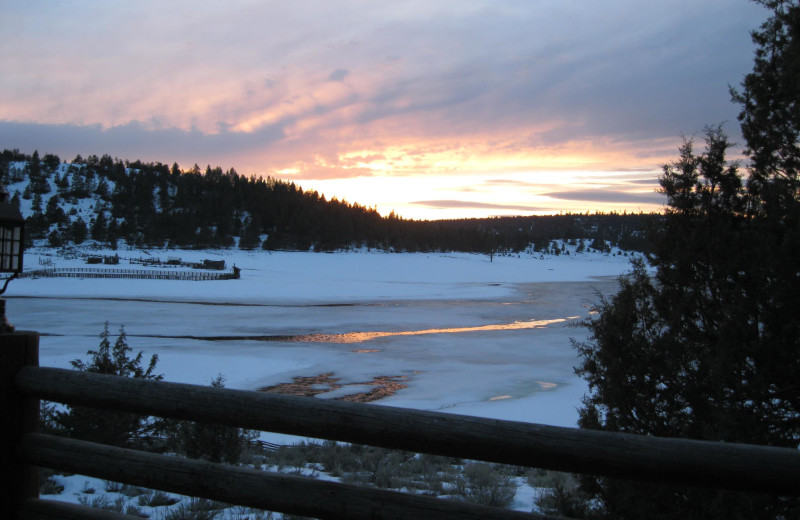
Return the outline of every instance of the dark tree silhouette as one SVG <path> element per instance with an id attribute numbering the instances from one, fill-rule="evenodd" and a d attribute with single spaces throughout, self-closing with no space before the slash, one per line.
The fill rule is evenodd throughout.
<path id="1" fill-rule="evenodd" d="M 753 72 L 746 77 L 741 94 L 734 92 L 734 100 L 742 103 L 742 128 L 751 160 L 744 185 L 737 164 L 726 161 L 729 141 L 720 127 L 707 128 L 705 152 L 696 155 L 691 140 L 684 141 L 678 161 L 665 167 L 660 182 L 669 206 L 662 225 L 651 232 L 650 266 L 657 271 L 652 278 L 643 263 L 635 263 L 633 274 L 622 280 L 619 293 L 598 303 L 599 316 L 587 322 L 591 338 L 576 345 L 583 360 L 576 370 L 591 386 L 580 414 L 580 425 L 585 428 L 700 439 L 763 444 L 796 448 L 800 440 L 800 330 L 800 279 L 797 275 L 797 260 L 800 256 L 800 194 L 797 183 L 798 154 L 797 81 L 800 76 L 797 48 L 800 29 L 800 8 L 795 1 L 759 1 L 773 10 L 771 18 L 752 36 L 758 47 Z M 598 515 L 610 518 L 797 518 L 800 512 L 797 499 L 650 485 L 586 476 L 581 489 L 600 504 Z M 783 86 L 793 84 L 794 90 L 786 92 Z"/>

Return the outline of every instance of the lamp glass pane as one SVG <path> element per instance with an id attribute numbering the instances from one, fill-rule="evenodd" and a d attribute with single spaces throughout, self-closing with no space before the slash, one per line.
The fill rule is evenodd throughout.
<path id="1" fill-rule="evenodd" d="M 20 270 L 22 258 L 22 228 L 20 225 L 6 224 L 0 224 L 0 269 L 4 272 L 16 272 Z"/>

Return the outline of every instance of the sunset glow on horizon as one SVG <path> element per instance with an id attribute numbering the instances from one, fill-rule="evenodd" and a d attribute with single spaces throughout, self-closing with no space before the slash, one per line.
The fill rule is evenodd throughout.
<path id="1" fill-rule="evenodd" d="M 64 3 L 10 0 L 3 5 L 0 52 L 0 147 L 57 154 L 63 159 L 105 153 L 122 159 L 230 168 L 246 175 L 271 176 L 319 193 L 407 218 L 428 219 L 598 211 L 660 211 L 664 202 L 656 190 L 661 166 L 676 158 L 682 135 L 700 135 L 705 125 L 723 123 L 734 141 L 741 142 L 736 119 L 738 108 L 729 101 L 728 85 L 737 85 L 753 64 L 749 34 L 769 13 L 747 0 L 665 1 L 645 5 L 631 0 L 612 0 L 599 7 L 576 1 L 465 0 L 373 2 L 307 0 L 291 3 L 239 0 L 208 6 L 186 1 L 117 3 L 83 1 Z"/>

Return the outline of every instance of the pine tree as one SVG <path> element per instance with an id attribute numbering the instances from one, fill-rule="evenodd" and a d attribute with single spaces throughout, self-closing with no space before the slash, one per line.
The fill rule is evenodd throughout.
<path id="1" fill-rule="evenodd" d="M 48 245 L 53 248 L 57 248 L 62 246 L 63 242 L 61 234 L 58 230 L 54 230 L 49 233 L 47 237 L 48 241 Z"/>
<path id="2" fill-rule="evenodd" d="M 61 207 L 59 205 L 59 198 L 57 195 L 53 195 L 48 201 L 46 207 L 45 214 L 48 224 L 62 224 L 66 222 L 68 218 Z"/>
<path id="3" fill-rule="evenodd" d="M 220 425 L 200 423 L 188 421 L 180 421 L 176 427 L 174 435 L 177 445 L 177 449 L 190 458 L 202 459 L 211 462 L 224 462 L 232 464 L 238 463 L 247 440 L 251 439 L 254 435 L 248 430 Z M 218 388 L 224 388 L 225 379 L 219 374 L 211 383 L 211 387 Z"/>
<path id="4" fill-rule="evenodd" d="M 243 235 L 240 239 L 239 244 L 239 249 L 250 250 L 258 248 L 261 244 L 260 236 L 261 232 L 260 218 L 256 215 L 247 219 Z"/>
<path id="5" fill-rule="evenodd" d="M 744 92 L 733 97 L 743 104 L 742 125 L 751 161 L 745 186 L 737 164 L 727 161 L 726 154 L 731 145 L 719 126 L 706 129 L 706 151 L 696 155 L 691 140 L 684 141 L 678 161 L 665 167 L 660 182 L 669 206 L 662 226 L 650 234 L 653 250 L 648 260 L 657 273 L 652 279 L 643 263 L 635 263 L 632 275 L 621 280 L 620 293 L 600 302 L 597 317 L 587 322 L 590 339 L 576 345 L 583 360 L 576 370 L 591 386 L 579 418 L 583 428 L 689 438 L 751 443 L 796 448 L 800 440 L 800 312 L 800 279 L 797 275 L 797 260 L 800 256 L 800 193 L 797 182 L 797 89 L 787 94 L 778 83 L 796 81 L 800 74 L 797 46 L 800 41 L 800 5 L 786 1 L 761 1 L 774 10 L 772 18 L 752 36 L 759 47 L 753 72 L 745 79 Z M 796 499 L 652 485 L 586 477 L 582 489 L 602 506 L 602 515 L 612 518 L 795 518 L 800 512 L 800 502 Z"/>
<path id="6" fill-rule="evenodd" d="M 41 195 L 37 193 L 33 196 L 32 207 L 32 213 L 26 220 L 26 235 L 32 238 L 43 238 L 49 229 L 49 225 L 47 219 L 42 211 L 41 204 Z"/>
<path id="7" fill-rule="evenodd" d="M 733 100 L 741 105 L 742 109 L 738 117 L 747 146 L 745 152 L 752 160 L 751 177 L 748 188 L 762 204 L 768 206 L 782 204 L 781 197 L 785 194 L 793 194 L 795 199 L 798 191 L 798 172 L 800 168 L 800 104 L 797 99 L 800 88 L 800 8 L 795 0 L 755 0 L 761 4 L 773 10 L 773 15 L 752 35 L 753 41 L 757 46 L 753 71 L 747 75 L 742 83 L 742 92 L 731 89 Z"/>
<path id="8" fill-rule="evenodd" d="M 76 244 L 80 244 L 84 242 L 88 236 L 88 229 L 86 224 L 84 220 L 80 216 L 72 222 L 70 226 L 70 234 L 72 241 Z"/>
<path id="9" fill-rule="evenodd" d="M 55 183 L 58 189 L 58 194 L 64 195 L 68 192 L 70 184 L 70 173 L 73 167 L 72 166 L 61 176 L 54 179 L 54 183 Z"/>
<path id="10" fill-rule="evenodd" d="M 108 226 L 104 211 L 100 211 L 92 224 L 91 229 L 91 238 L 99 242 L 103 242 L 107 236 L 107 230 Z"/>
<path id="11" fill-rule="evenodd" d="M 101 178 L 95 190 L 95 194 L 97 194 L 102 200 L 107 201 L 110 199 L 110 192 L 108 184 L 105 178 Z"/>
<path id="12" fill-rule="evenodd" d="M 119 232 L 117 224 L 115 218 L 111 218 L 108 225 L 107 231 L 106 238 L 109 248 L 116 250 L 117 248 L 117 242 L 119 238 Z"/>
<path id="13" fill-rule="evenodd" d="M 49 416 L 44 419 L 46 427 L 66 436 L 123 447 L 143 447 L 149 445 L 163 428 L 164 422 L 129 413 L 99 410 L 77 406 L 70 406 L 63 410 L 51 410 Z M 162 376 L 154 373 L 158 358 L 156 354 L 152 356 L 146 368 L 142 366 L 143 353 L 139 352 L 136 356 L 131 356 L 132 350 L 128 345 L 124 327 L 120 328 L 118 336 L 112 347 L 110 340 L 109 323 L 105 322 L 103 331 L 100 335 L 100 343 L 97 350 L 88 350 L 89 361 L 73 360 L 71 364 L 75 370 L 88 372 L 161 381 Z"/>

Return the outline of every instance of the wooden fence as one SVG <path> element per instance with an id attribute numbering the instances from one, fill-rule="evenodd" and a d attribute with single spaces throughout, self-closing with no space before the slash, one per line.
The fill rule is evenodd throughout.
<path id="1" fill-rule="evenodd" d="M 41 466 L 140 486 L 262 509 L 321 518 L 364 519 L 547 518 L 542 516 L 439 499 L 142 452 L 35 433 L 39 399 L 84 406 L 356 443 L 467 459 L 658 482 L 800 496 L 800 451 L 782 448 L 662 438 L 566 428 L 364 404 L 128 378 L 38 366 L 38 334 L 17 332 L 0 336 L 0 365 L 6 426 L 3 431 L 3 505 L 20 518 L 126 518 L 113 513 L 38 499 L 36 467 Z"/>
<path id="2" fill-rule="evenodd" d="M 34 278 L 45 277 L 90 278 L 142 279 L 203 281 L 218 280 L 228 280 L 237 278 L 236 272 L 211 272 L 198 270 L 186 271 L 170 270 L 125 269 L 90 268 L 52 268 L 48 269 L 39 269 L 23 272 L 20 277 L 30 277 Z"/>

